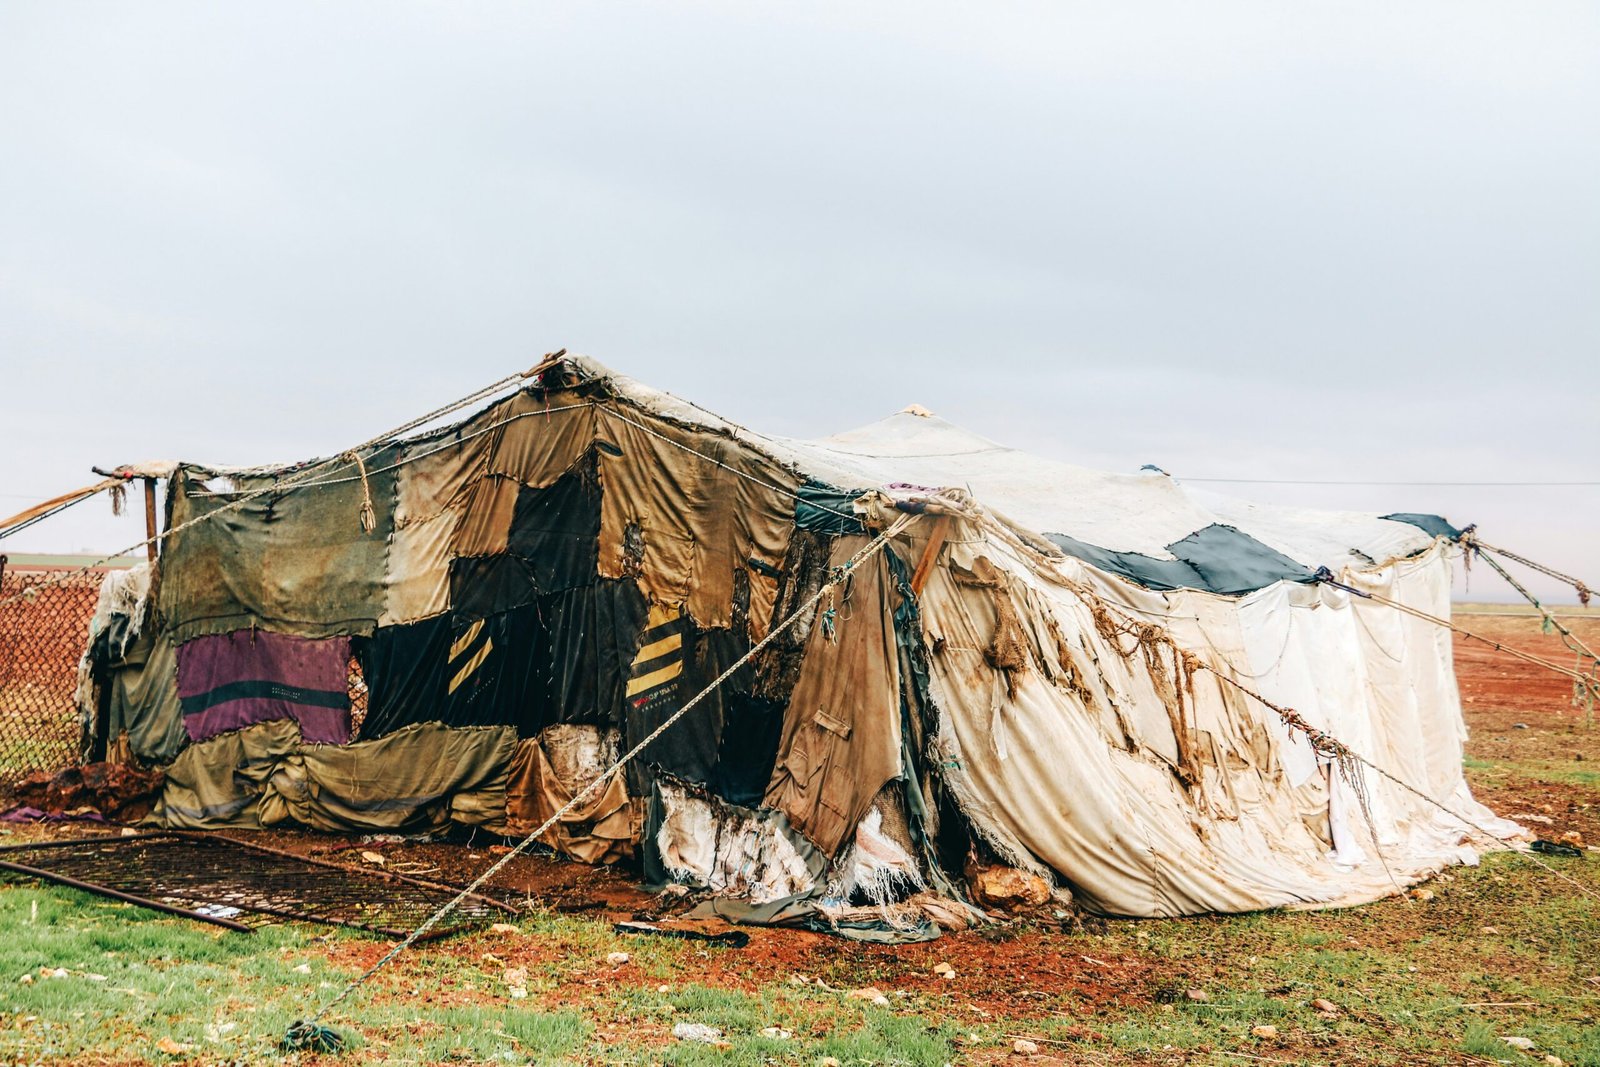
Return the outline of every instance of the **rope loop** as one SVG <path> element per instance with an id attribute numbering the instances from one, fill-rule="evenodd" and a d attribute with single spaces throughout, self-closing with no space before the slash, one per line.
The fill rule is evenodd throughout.
<path id="1" fill-rule="evenodd" d="M 357 466 L 363 497 L 359 510 L 359 521 L 364 532 L 370 534 L 376 530 L 376 516 L 371 494 L 368 473 L 359 451 L 351 450 L 344 453 L 340 458 L 347 463 L 353 463 Z"/>

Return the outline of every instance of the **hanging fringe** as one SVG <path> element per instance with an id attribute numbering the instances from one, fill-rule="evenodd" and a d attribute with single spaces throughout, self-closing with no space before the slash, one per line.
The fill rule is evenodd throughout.
<path id="1" fill-rule="evenodd" d="M 119 482 L 108 487 L 113 516 L 120 517 L 124 514 L 126 505 L 126 482 Z"/>
<path id="2" fill-rule="evenodd" d="M 343 454 L 342 459 L 352 461 L 357 465 L 362 488 L 363 498 L 359 512 L 360 525 L 364 532 L 370 534 L 376 530 L 375 511 L 371 495 L 367 471 L 360 453 L 353 450 Z"/>

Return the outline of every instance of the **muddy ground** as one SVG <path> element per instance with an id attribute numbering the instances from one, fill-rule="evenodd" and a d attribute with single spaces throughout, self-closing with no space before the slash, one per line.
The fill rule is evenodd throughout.
<path id="1" fill-rule="evenodd" d="M 930 1019 L 991 1028 L 986 1048 L 964 1048 L 964 1062 L 999 1062 L 1009 1058 L 1008 1033 L 1051 1034 L 1043 1059 L 1053 1062 L 1123 1062 L 1123 1038 L 1107 1039 L 1100 1032 L 1180 1003 L 1191 991 L 1259 984 L 1263 1000 L 1299 1004 L 1312 994 L 1266 974 L 1271 957 L 1315 952 L 1336 960 L 1318 973 L 1337 973 L 1336 956 L 1409 960 L 1403 979 L 1469 1000 L 1520 1001 L 1523 994 L 1480 994 L 1487 985 L 1518 982 L 1540 973 L 1544 927 L 1513 928 L 1507 903 L 1526 900 L 1531 882 L 1490 872 L 1471 881 L 1448 871 L 1432 883 L 1440 906 L 1412 906 L 1395 901 L 1345 912 L 1336 924 L 1311 915 L 1259 924 L 1197 920 L 1163 924 L 1056 915 L 1051 909 L 914 945 L 868 945 L 795 929 L 747 928 L 749 946 L 682 954 L 666 973 L 606 965 L 588 929 L 607 939 L 613 921 L 664 916 L 677 926 L 719 933 L 726 925 L 673 919 L 674 906 L 641 890 L 625 867 L 597 868 L 544 856 L 517 857 L 493 883 L 498 895 L 530 903 L 535 912 L 579 921 L 539 935 L 482 932 L 421 945 L 395 966 L 378 1000 L 418 998 L 434 1009 L 470 1006 L 483 998 L 476 986 L 412 981 L 414 976 L 520 967 L 560 977 L 532 995 L 541 1006 L 593 1012 L 597 997 L 609 1002 L 647 995 L 664 979 L 750 993 L 819 980 L 842 991 L 871 985 L 917 1005 L 943 1005 Z M 1468 728 L 1467 775 L 1479 799 L 1548 839 L 1576 830 L 1587 843 L 1600 843 L 1600 730 L 1572 700 L 1571 682 L 1460 636 L 1455 657 Z M 358 866 L 365 851 L 382 855 L 385 868 L 462 885 L 506 853 L 498 838 L 452 844 L 350 839 L 300 831 L 241 835 L 250 840 Z M 1365 1020 L 1352 1005 L 1344 1018 L 1366 1028 L 1346 1037 L 1334 1026 L 1309 1025 L 1286 1036 L 1280 1054 L 1311 1055 L 1319 1062 L 1368 1062 L 1373 1035 L 1398 1027 L 1374 1006 Z M 1457 615 L 1458 623 L 1487 639 L 1564 663 L 1573 661 L 1558 635 L 1540 633 L 1537 618 L 1496 613 Z M 327 963 L 354 971 L 372 965 L 390 946 L 379 939 L 337 937 L 326 940 Z M 625 1025 L 627 1040 L 669 1043 L 667 1025 L 636 1020 Z M 1600 611 L 1569 623 L 1583 641 L 1600 645 Z M 1383 992 L 1353 980 L 1350 989 L 1326 991 L 1346 1005 Z M 1477 962 L 1477 977 L 1463 970 L 1462 952 L 1482 949 L 1494 963 Z M 959 983 L 939 977 L 934 965 L 947 962 L 958 968 Z M 1217 1053 L 1247 1060 L 1290 1063 L 1271 1054 Z M 18 829 L 17 834 L 79 832 L 70 828 Z M 1465 1054 L 1439 1062 L 1495 1062 Z M 1415 950 L 1432 939 L 1441 946 L 1435 955 Z M 1562 994 L 1573 1006 L 1596 997 Z M 1079 1050 L 1056 1060 L 1064 1041 Z M 1260 959 L 1260 983 L 1249 971 Z"/>
<path id="2" fill-rule="evenodd" d="M 934 943 L 899 946 L 862 945 L 815 933 L 786 929 L 745 928 L 752 939 L 744 951 L 709 953 L 698 982 L 751 990 L 800 974 L 853 985 L 868 981 L 907 991 L 938 991 L 942 982 L 930 969 L 941 960 L 959 960 L 966 1010 L 1002 1016 L 1030 1014 L 1063 995 L 1107 1007 L 1161 995 L 1204 978 L 1191 967 L 1171 968 L 1141 952 L 1059 953 L 1048 948 L 1052 935 L 1104 928 L 1104 920 L 1072 916 L 1053 930 L 1054 916 L 1046 911 L 1015 925 L 946 935 Z M 1455 638 L 1457 671 L 1468 729 L 1468 775 L 1476 795 L 1499 814 L 1516 817 L 1539 836 L 1553 839 L 1574 829 L 1589 843 L 1600 843 L 1600 790 L 1586 772 L 1600 776 L 1600 727 L 1588 725 L 1585 709 L 1573 705 L 1571 682 L 1541 668 L 1513 659 L 1484 643 L 1459 636 Z M 517 857 L 495 881 L 495 887 L 565 914 L 605 921 L 660 917 L 660 901 L 640 890 L 626 869 L 592 867 L 548 857 Z M 272 833 L 252 838 L 327 858 L 359 862 L 360 851 L 379 851 L 389 862 L 426 877 L 465 881 L 499 859 L 505 847 L 488 840 L 472 845 L 389 843 L 357 845 L 350 840 L 303 833 Z M 1457 623 L 1483 637 L 1567 665 L 1573 661 L 1558 635 L 1543 634 L 1534 616 L 1497 614 L 1510 609 L 1485 606 L 1492 614 L 1458 616 Z M 1366 942 L 1398 944 L 1424 935 L 1445 919 L 1433 911 L 1415 910 L 1392 916 Z M 1600 645 L 1600 611 L 1565 623 L 1587 644 Z M 368 964 L 383 946 L 349 944 L 350 962 Z M 730 928 L 716 921 L 675 924 L 714 932 Z M 458 952 L 446 941 L 424 951 Z M 465 942 L 459 951 L 478 952 L 477 946 Z M 1506 763 L 1527 773 L 1504 773 Z M 572 993 L 578 1000 L 594 991 L 590 989 Z"/>

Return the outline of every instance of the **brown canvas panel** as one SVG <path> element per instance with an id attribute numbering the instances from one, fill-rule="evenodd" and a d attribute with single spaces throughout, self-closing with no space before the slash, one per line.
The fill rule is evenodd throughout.
<path id="1" fill-rule="evenodd" d="M 584 863 L 608 863 L 632 856 L 635 837 L 633 809 L 627 790 L 625 775 L 615 775 L 605 787 L 567 813 L 538 840 L 544 844 Z M 515 837 L 529 834 L 573 798 L 574 788 L 557 775 L 538 737 L 521 740 L 512 761 L 506 800 L 507 833 Z"/>
<path id="2" fill-rule="evenodd" d="M 572 396 L 555 396 L 547 399 L 524 392 L 512 397 L 485 414 L 485 425 L 502 423 L 487 436 L 491 443 L 487 472 L 535 488 L 542 488 L 559 478 L 593 444 L 596 434 L 596 415 L 592 404 Z"/>
<path id="3" fill-rule="evenodd" d="M 504 813 L 508 775 L 517 740 L 514 727 L 450 727 L 428 722 L 407 727 L 379 739 L 344 746 L 300 745 L 274 768 L 261 801 L 261 822 L 268 825 L 288 818 L 316 829 L 331 831 L 386 829 L 438 829 L 452 821 L 497 821 Z"/>
<path id="4" fill-rule="evenodd" d="M 833 856 L 866 813 L 883 785 L 901 773 L 898 657 L 892 620 L 899 598 L 881 553 L 860 566 L 833 598 L 834 634 L 830 637 L 820 618 L 813 624 L 800 674 L 787 710 L 777 764 L 764 803 L 786 813 L 792 825 L 826 854 Z M 833 549 L 829 565 L 840 566 L 866 543 L 865 537 L 839 538 Z M 818 610 L 825 613 L 831 602 L 825 597 Z"/>
<path id="5" fill-rule="evenodd" d="M 453 531 L 449 553 L 450 557 L 495 555 L 505 552 L 519 487 L 514 479 L 498 474 L 487 474 L 472 485 L 467 494 L 463 515 Z"/>
<path id="6" fill-rule="evenodd" d="M 748 568 L 752 556 L 773 569 L 781 565 L 793 526 L 793 492 L 799 483 L 793 476 L 754 450 L 718 434 L 689 430 L 620 404 L 615 411 L 599 408 L 599 435 L 611 448 L 601 450 L 601 478 L 604 486 L 599 567 L 607 577 L 635 577 L 653 603 L 683 603 L 699 627 L 710 629 L 732 625 L 735 571 Z M 770 584 L 758 595 L 769 606 L 773 593 Z"/>
<path id="7" fill-rule="evenodd" d="M 397 526 L 391 540 L 388 565 L 385 608 L 379 624 L 385 626 L 408 622 L 438 614 L 448 609 L 451 548 L 458 527 L 466 512 L 464 507 L 439 512 L 431 517 Z"/>

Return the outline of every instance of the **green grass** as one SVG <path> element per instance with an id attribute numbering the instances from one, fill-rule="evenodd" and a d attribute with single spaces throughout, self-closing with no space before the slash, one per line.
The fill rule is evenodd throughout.
<path id="1" fill-rule="evenodd" d="M 1548 1053 L 1575 1067 L 1600 1067 L 1600 910 L 1594 899 L 1519 855 L 1498 853 L 1432 881 L 1432 902 L 1388 900 L 1355 909 L 1104 923 L 1079 933 L 1023 922 L 945 943 L 960 976 L 948 985 L 905 982 L 931 964 L 917 949 L 837 943 L 805 959 L 804 971 L 832 988 L 804 982 L 756 954 L 667 939 L 620 937 L 604 922 L 553 914 L 530 914 L 513 934 L 475 933 L 418 948 L 400 957 L 327 1020 L 350 1039 L 347 1063 L 787 1065 L 814 1067 L 826 1056 L 851 1065 L 1021 1064 L 1010 1043 L 1024 1036 L 1066 1063 L 1309 1064 L 1513 1063 L 1539 1067 Z M 382 950 L 364 935 L 288 924 L 241 936 L 63 889 L 12 880 L 0 884 L 0 1058 L 10 1063 L 283 1063 L 276 1046 L 291 1021 L 311 1015 Z M 1005 961 L 1073 961 L 1081 957 L 1116 961 L 1100 982 L 1065 982 L 1023 999 Z M 1474 777 L 1547 781 L 1542 764 L 1469 760 Z M 1600 860 L 1550 858 L 1546 863 L 1600 893 Z M 720 1046 L 674 1040 L 677 1022 L 703 1023 L 722 1031 Z M 888 1008 L 849 998 L 842 992 L 870 984 L 890 993 Z M 1556 766 L 1569 785 L 1600 793 L 1588 769 Z M 505 968 L 526 968 L 526 999 L 512 998 Z M 1532 1055 L 1505 1046 L 1503 1035 L 1525 1036 L 1537 1046 Z M 1321 997 L 1340 1007 L 1326 1019 L 1311 1004 Z M 621 971 L 605 961 L 617 949 L 632 955 Z M 43 977 L 40 968 L 65 968 L 67 977 Z M 793 1032 L 788 1039 L 761 1033 L 770 1026 Z"/>
<path id="2" fill-rule="evenodd" d="M 1499 785 L 1515 779 L 1580 786 L 1600 790 L 1600 771 L 1587 761 L 1575 760 L 1496 760 L 1468 757 L 1464 762 L 1464 766 L 1492 784 Z"/>
<path id="3" fill-rule="evenodd" d="M 515 936 L 476 934 L 404 956 L 330 1020 L 351 1039 L 350 1060 L 368 1063 L 814 1064 L 828 1055 L 845 1064 L 937 1065 L 1005 1056 L 1014 1037 L 1027 1036 L 1069 1062 L 1309 1063 L 1462 1062 L 1467 1056 L 1538 1064 L 1547 1052 L 1573 1065 L 1600 1065 L 1600 983 L 1600 908 L 1558 886 L 1520 857 L 1500 853 L 1434 884 L 1438 897 L 1429 905 L 1392 901 L 1336 912 L 1270 913 L 1186 920 L 1110 923 L 1102 934 L 1072 934 L 1022 927 L 1013 942 L 1030 952 L 1144 958 L 1154 966 L 1113 1004 L 1070 990 L 1041 1000 L 1030 1014 L 1005 1020 L 966 1011 L 959 981 L 948 995 L 911 992 L 883 1008 L 782 977 L 746 990 L 696 980 L 712 951 L 721 965 L 738 964 L 737 951 L 668 940 L 619 938 L 603 924 L 559 916 L 530 917 Z M 269 927 L 247 936 L 211 930 L 76 892 L 14 883 L 0 892 L 0 1057 L 12 1062 L 257 1062 L 279 1058 L 274 1046 L 290 1022 L 309 1014 L 358 970 L 349 950 L 375 944 L 356 935 L 297 926 Z M 828 964 L 836 988 L 873 982 L 892 992 L 893 953 L 843 948 Z M 723 1048 L 672 1039 L 674 1022 L 706 1023 L 724 1032 Z M 505 964 L 528 967 L 528 999 L 511 1000 L 502 976 Z M 632 953 L 628 983 L 611 983 L 604 955 L 620 947 Z M 1507 1033 L 1533 1039 L 1539 1055 L 1530 1058 L 1499 1041 Z M 1321 997 L 1341 1007 L 1337 1018 L 1323 1019 L 1310 1005 Z M 1575 860 L 1564 869 L 1600 886 L 1591 869 Z M 176 1057 L 160 1052 L 163 1037 L 189 1050 Z M 41 978 L 40 967 L 68 969 L 66 978 Z M 790 1039 L 762 1035 L 773 1025 L 793 1031 Z M 1261 1024 L 1277 1027 L 1273 1039 L 1251 1034 Z M 1204 1003 L 1182 996 L 1189 987 L 1206 991 Z"/>

